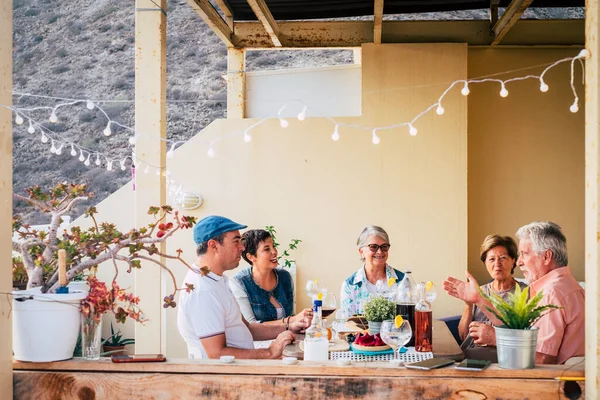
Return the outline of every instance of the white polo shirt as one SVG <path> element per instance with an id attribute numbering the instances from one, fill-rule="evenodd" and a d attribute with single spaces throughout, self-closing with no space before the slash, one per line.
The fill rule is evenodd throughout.
<path id="1" fill-rule="evenodd" d="M 188 271 L 184 280 L 182 287 L 187 283 L 194 284 L 194 290 L 189 293 L 185 291 L 180 292 L 177 308 L 178 312 L 177 322 L 179 331 L 187 344 L 189 359 L 209 359 L 200 340 L 225 333 L 227 347 L 253 349 L 253 338 L 250 331 L 244 323 L 238 304 L 228 285 L 228 278 L 209 272 L 206 276 L 202 276 L 197 265 L 192 265 L 193 270 Z"/>

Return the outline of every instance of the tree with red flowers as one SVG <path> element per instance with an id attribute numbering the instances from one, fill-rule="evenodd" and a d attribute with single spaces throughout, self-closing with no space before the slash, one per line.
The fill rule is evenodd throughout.
<path id="1" fill-rule="evenodd" d="M 116 228 L 115 224 L 104 222 L 98 223 L 95 216 L 97 212 L 95 207 L 88 208 L 84 215 L 92 219 L 93 225 L 86 230 L 74 225 L 59 234 L 58 229 L 64 216 L 77 204 L 93 197 L 93 193 L 88 192 L 87 185 L 81 185 L 61 183 L 47 191 L 43 191 L 38 185 L 26 189 L 28 196 L 14 195 L 18 199 L 23 200 L 50 215 L 50 224 L 48 232 L 35 230 L 23 222 L 19 216 L 13 216 L 13 234 L 17 232 L 17 239 L 13 239 L 13 250 L 21 255 L 23 264 L 28 278 L 27 289 L 41 286 L 42 293 L 52 293 L 59 287 L 57 253 L 60 248 L 67 252 L 67 281 L 70 281 L 79 274 L 106 261 L 112 260 L 115 270 L 112 286 L 113 292 L 119 271 L 117 261 L 128 265 L 127 273 L 141 266 L 141 260 L 151 262 L 168 272 L 172 279 L 174 288 L 172 294 L 165 297 L 164 307 L 175 307 L 174 296 L 178 290 L 193 291 L 193 286 L 189 285 L 178 289 L 175 277 L 171 270 L 155 256 L 178 260 L 190 269 L 190 265 L 181 257 L 182 249 L 176 250 L 176 255 L 163 254 L 157 244 L 164 242 L 178 230 L 191 228 L 197 222 L 194 217 L 182 216 L 170 206 L 150 207 L 148 213 L 154 217 L 155 221 L 142 228 L 122 232 Z"/>

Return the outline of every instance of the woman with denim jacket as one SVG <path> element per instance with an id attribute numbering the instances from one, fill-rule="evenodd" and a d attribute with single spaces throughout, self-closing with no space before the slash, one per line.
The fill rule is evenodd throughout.
<path id="1" fill-rule="evenodd" d="M 294 292 L 293 283 L 290 273 L 285 270 L 278 268 L 278 253 L 274 245 L 270 232 L 260 229 L 246 231 L 242 236 L 245 249 L 242 253 L 243 259 L 252 266 L 236 274 L 230 282 L 230 287 L 237 300 L 244 318 L 251 323 L 285 324 L 295 331 L 309 326 L 312 318 L 312 310 L 306 309 L 294 316 Z"/>

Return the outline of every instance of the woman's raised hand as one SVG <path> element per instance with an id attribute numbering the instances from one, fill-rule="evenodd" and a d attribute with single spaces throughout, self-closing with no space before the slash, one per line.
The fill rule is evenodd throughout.
<path id="1" fill-rule="evenodd" d="M 479 285 L 473 276 L 466 270 L 467 282 L 464 282 L 458 279 L 451 277 L 447 277 L 443 284 L 443 289 L 450 295 L 464 301 L 469 304 L 478 303 L 481 298 L 479 291 Z"/>
<path id="2" fill-rule="evenodd" d="M 303 331 L 309 327 L 312 321 L 313 312 L 311 308 L 306 308 L 299 313 L 294 316 L 290 318 L 290 329 L 294 332 L 299 332 Z"/>

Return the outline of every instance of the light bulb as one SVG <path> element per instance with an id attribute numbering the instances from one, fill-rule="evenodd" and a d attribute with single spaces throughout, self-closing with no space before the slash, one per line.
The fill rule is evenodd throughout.
<path id="1" fill-rule="evenodd" d="M 445 110 L 444 109 L 441 105 L 442 104 L 438 104 L 438 108 L 437 106 L 436 111 L 437 115 L 441 115 L 440 116 L 444 114 Z"/>
<path id="2" fill-rule="evenodd" d="M 106 127 L 103 132 L 104 135 L 106 136 L 110 136 L 112 134 L 110 124 L 111 126 L 111 122 L 109 121 Z"/>
<path id="3" fill-rule="evenodd" d="M 339 132 L 339 128 L 337 124 L 332 135 L 332 140 L 334 141 L 338 141 L 340 138 Z"/>
<path id="4" fill-rule="evenodd" d="M 375 146 L 376 145 L 380 143 L 380 138 L 377 136 L 375 128 L 372 132 L 372 142 Z"/>
<path id="5" fill-rule="evenodd" d="M 160 170 L 157 169 L 155 173 L 156 173 L 157 176 L 160 176 Z"/>
<path id="6" fill-rule="evenodd" d="M 53 123 L 57 122 L 58 119 L 56 114 L 54 110 L 53 110 L 49 118 L 49 121 Z"/>
<path id="7" fill-rule="evenodd" d="M 71 153 L 70 151 L 71 156 L 76 156 L 77 154 L 76 149 L 75 151 L 74 146 L 72 143 L 71 148 L 72 146 L 71 151 Z"/>
<path id="8" fill-rule="evenodd" d="M 55 145 L 54 140 L 51 141 L 51 145 L 50 152 L 53 154 L 55 154 L 57 149 L 56 149 Z"/>
<path id="9" fill-rule="evenodd" d="M 87 166 L 91 165 L 90 164 L 90 158 L 91 154 L 88 153 L 88 155 L 85 161 L 84 160 L 84 165 Z"/>
<path id="10" fill-rule="evenodd" d="M 279 118 L 280 122 L 280 126 L 283 128 L 289 127 L 287 126 L 289 125 L 288 121 L 282 118 Z"/>
<path id="11" fill-rule="evenodd" d="M 63 154 L 62 153 L 63 144 L 61 144 L 56 150 L 56 154 L 59 155 Z"/>
<path id="12" fill-rule="evenodd" d="M 576 98 L 574 102 L 570 107 L 570 111 L 573 113 L 577 113 L 579 109 L 578 104 L 578 99 Z"/>
<path id="13" fill-rule="evenodd" d="M 589 51 L 586 49 L 582 49 L 578 55 L 578 57 L 583 58 L 587 58 L 589 55 Z"/>
<path id="14" fill-rule="evenodd" d="M 215 156 L 215 152 L 213 148 L 211 147 L 213 146 L 209 147 L 207 154 L 209 158 L 210 157 L 211 158 Z"/>
<path id="15" fill-rule="evenodd" d="M 174 158 L 175 143 L 173 143 L 171 147 L 167 153 L 167 158 L 171 158 L 170 159 Z"/>
<path id="16" fill-rule="evenodd" d="M 250 143 L 252 141 L 252 137 L 249 133 L 248 131 L 244 131 L 244 142 L 246 143 Z"/>
<path id="17" fill-rule="evenodd" d="M 24 121 L 24 119 L 18 114 L 16 114 L 15 121 L 17 125 L 22 125 Z"/>
<path id="18" fill-rule="evenodd" d="M 108 171 L 112 171 L 112 161 L 109 161 L 107 158 L 107 167 L 106 167 Z"/>
<path id="19" fill-rule="evenodd" d="M 86 106 L 88 110 L 93 110 L 95 108 L 95 104 L 90 100 L 87 100 L 86 102 Z"/>
<path id="20" fill-rule="evenodd" d="M 98 167 L 99 166 L 101 165 L 100 157 L 99 159 L 99 154 L 97 154 L 97 157 L 95 163 Z"/>
<path id="21" fill-rule="evenodd" d="M 42 134 L 41 139 L 42 143 L 47 143 L 49 139 L 48 138 L 43 131 Z"/>
<path id="22" fill-rule="evenodd" d="M 124 170 L 122 171 L 126 170 L 125 161 L 127 160 L 122 160 L 120 163 L 121 170 Z"/>
<path id="23" fill-rule="evenodd" d="M 503 83 L 502 86 L 500 93 L 499 93 L 501 97 L 506 98 L 508 95 L 508 91 L 505 87 Z"/>
<path id="24" fill-rule="evenodd" d="M 31 134 L 35 133 L 35 129 L 31 120 L 29 120 L 29 123 L 28 132 Z"/>
<path id="25" fill-rule="evenodd" d="M 83 150 L 80 150 L 80 152 L 79 161 L 84 162 L 85 160 L 84 153 L 83 155 Z"/>
<path id="26" fill-rule="evenodd" d="M 549 90 L 549 86 L 540 78 L 540 91 L 545 93 L 546 92 Z"/>
<path id="27" fill-rule="evenodd" d="M 304 121 L 306 118 L 306 112 L 307 108 L 308 107 L 304 106 L 301 112 L 298 114 L 297 119 L 300 121 Z"/>
<path id="28" fill-rule="evenodd" d="M 136 140 L 136 136 L 133 136 L 129 138 L 129 144 L 131 145 L 135 145 L 137 138 Z"/>
<path id="29" fill-rule="evenodd" d="M 418 132 L 418 130 L 411 124 L 409 124 L 409 134 L 412 136 L 416 136 Z"/>
<path id="30" fill-rule="evenodd" d="M 145 172 L 147 174 L 149 171 L 149 167 L 147 164 L 144 170 L 144 174 Z"/>
<path id="31" fill-rule="evenodd" d="M 465 96 L 469 95 L 470 91 L 468 86 L 468 82 L 465 82 L 464 86 L 461 91 L 461 93 L 464 97 Z"/>

